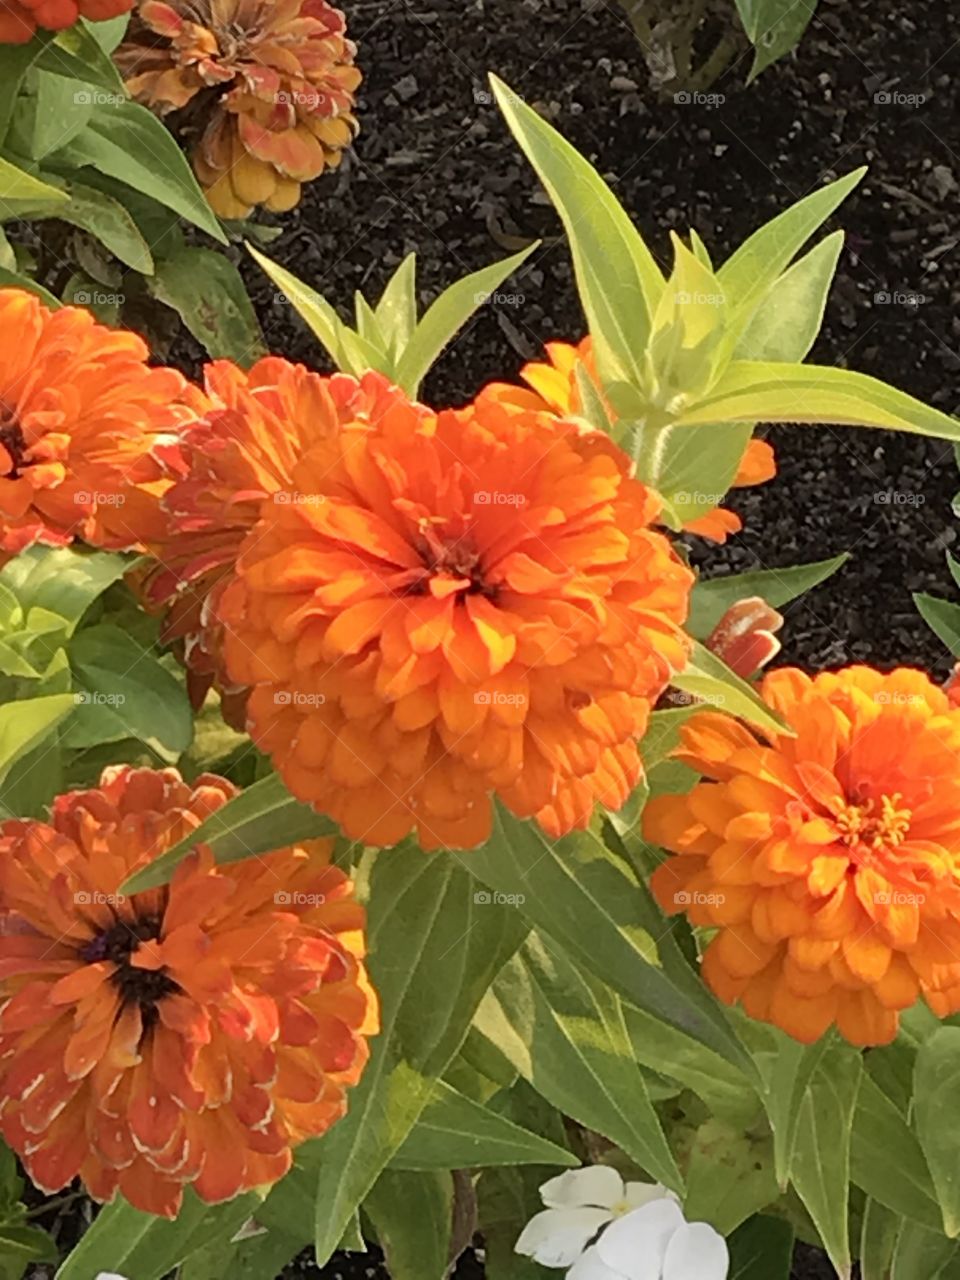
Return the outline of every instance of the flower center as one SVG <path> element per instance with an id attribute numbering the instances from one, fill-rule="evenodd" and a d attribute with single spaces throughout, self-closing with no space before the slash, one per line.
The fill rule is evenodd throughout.
<path id="1" fill-rule="evenodd" d="M 159 939 L 161 931 L 161 918 L 156 916 L 144 916 L 132 922 L 117 920 L 108 928 L 98 933 L 81 948 L 80 954 L 85 963 L 111 962 L 116 968 L 110 979 L 121 994 L 124 1004 L 139 1004 L 145 1030 L 152 1025 L 157 1016 L 157 1004 L 166 996 L 180 992 L 181 988 L 163 969 L 156 970 L 136 967 L 130 963 L 130 957 L 145 942 Z"/>
<path id="2" fill-rule="evenodd" d="M 908 836 L 911 814 L 910 809 L 898 807 L 902 799 L 900 792 L 881 796 L 879 805 L 872 798 L 861 804 L 847 804 L 836 817 L 836 823 L 844 843 L 851 847 L 864 846 L 874 849 L 900 846 Z"/>
<path id="3" fill-rule="evenodd" d="M 464 594 L 471 595 L 481 594 L 491 600 L 497 596 L 497 588 L 485 581 L 480 555 L 476 552 L 465 538 L 446 540 L 429 522 L 423 521 L 416 549 L 424 564 L 424 572 L 415 574 L 407 589 L 407 594 L 426 594 L 430 577 L 443 575 L 466 580 Z"/>
<path id="4" fill-rule="evenodd" d="M 18 478 L 20 468 L 23 464 L 27 447 L 26 441 L 14 410 L 0 400 L 0 444 L 9 456 L 10 467 L 5 476 L 10 479 Z"/>

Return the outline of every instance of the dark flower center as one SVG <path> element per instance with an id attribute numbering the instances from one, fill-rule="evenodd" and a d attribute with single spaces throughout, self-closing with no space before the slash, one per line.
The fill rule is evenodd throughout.
<path id="1" fill-rule="evenodd" d="M 409 584 L 407 594 L 416 595 L 427 593 L 429 580 L 432 576 L 443 574 L 468 580 L 465 595 L 482 595 L 489 599 L 496 599 L 498 589 L 485 580 L 480 556 L 463 539 L 449 544 L 428 526 L 421 530 L 421 537 L 415 547 L 424 564 L 424 573 Z"/>
<path id="2" fill-rule="evenodd" d="M 118 919 L 110 927 L 91 938 L 81 949 L 80 954 L 85 963 L 111 962 L 116 968 L 110 979 L 118 990 L 125 1005 L 139 1003 L 145 1030 L 152 1026 L 157 1017 L 157 1004 L 167 996 L 181 992 L 179 984 L 169 977 L 164 969 L 155 970 L 136 967 L 130 963 L 130 956 L 139 949 L 141 943 L 158 939 L 161 932 L 161 918 L 156 916 L 144 916 L 130 922 Z"/>
<path id="3" fill-rule="evenodd" d="M 0 444 L 5 448 L 11 459 L 12 463 L 11 468 L 7 474 L 7 478 L 16 479 L 19 474 L 19 469 L 24 462 L 27 445 L 21 427 L 13 410 L 0 401 Z"/>

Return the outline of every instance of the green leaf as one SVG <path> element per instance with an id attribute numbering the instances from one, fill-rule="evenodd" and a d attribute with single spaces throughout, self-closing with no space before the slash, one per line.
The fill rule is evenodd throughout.
<path id="1" fill-rule="evenodd" d="M 946 556 L 949 571 L 956 586 L 960 589 L 960 563 L 952 555 L 948 550 Z"/>
<path id="2" fill-rule="evenodd" d="M 730 607 L 738 601 L 753 597 L 760 597 L 773 607 L 778 609 L 804 594 L 837 572 L 850 558 L 850 553 L 844 553 L 831 559 L 804 565 L 753 571 L 697 581 L 691 596 L 687 629 L 691 635 L 705 641 Z"/>
<path id="3" fill-rule="evenodd" d="M 122 887 L 123 893 L 130 895 L 168 883 L 178 865 L 197 843 L 209 844 L 217 864 L 237 861 L 318 836 L 336 835 L 337 829 L 333 822 L 292 797 L 277 773 L 267 776 L 240 793 L 204 822 L 187 838 L 129 878 Z"/>
<path id="4" fill-rule="evenodd" d="M 855 188 L 867 172 L 866 167 L 862 167 L 840 179 L 814 191 L 782 212 L 751 235 L 731 256 L 716 273 L 720 284 L 739 312 L 748 316 L 764 297 L 769 287 L 779 278 L 806 242 Z"/>
<path id="5" fill-rule="evenodd" d="M 60 1251 L 49 1235 L 40 1228 L 12 1223 L 0 1224 L 0 1280 L 20 1280 L 32 1263 L 56 1263 Z"/>
<path id="6" fill-rule="evenodd" d="M 903 1225 L 895 1248 L 889 1280 L 940 1280 L 946 1269 L 957 1254 L 957 1244 L 937 1232 L 931 1231 L 916 1223 L 907 1221 Z"/>
<path id="7" fill-rule="evenodd" d="M 931 1177 L 919 1142 L 900 1112 L 868 1075 L 863 1075 L 857 1100 L 851 1147 L 851 1178 L 862 1190 L 888 1208 L 935 1231 L 942 1230 L 942 1219 Z M 891 1160 L 891 1152 L 896 1152 L 896 1158 Z"/>
<path id="8" fill-rule="evenodd" d="M 660 268 L 627 214 L 596 170 L 553 128 L 494 75 L 489 78 L 499 106 L 512 133 L 533 166 L 562 219 L 572 253 L 578 288 L 604 382 L 620 382 L 640 385 L 643 379 L 643 355 L 650 335 L 652 319 L 665 284 Z"/>
<path id="9" fill-rule="evenodd" d="M 949 440 L 960 440 L 960 422 L 877 379 L 845 369 L 785 363 L 734 360 L 707 396 L 683 412 L 677 425 L 696 425 L 701 423 L 752 421 L 782 423 L 847 425 L 894 430 Z"/>
<path id="10" fill-rule="evenodd" d="M 61 205 L 68 199 L 63 192 L 48 183 L 42 181 L 0 156 L 0 200 L 16 200 Z"/>
<path id="11" fill-rule="evenodd" d="M 729 1240 L 730 1260 L 729 1280 L 790 1280 L 793 1254 L 794 1234 L 792 1226 L 783 1219 L 757 1213 L 738 1227 Z"/>
<path id="12" fill-rule="evenodd" d="M 817 0 L 735 0 L 748 35 L 755 47 L 755 57 L 748 79 L 749 84 L 765 69 L 796 46 L 814 16 Z"/>
<path id="13" fill-rule="evenodd" d="M 417 325 L 416 256 L 411 252 L 402 261 L 385 288 L 375 312 L 381 330 L 386 340 L 395 365 L 411 339 Z"/>
<path id="14" fill-rule="evenodd" d="M 150 275 L 155 268 L 150 248 L 130 214 L 120 202 L 93 187 L 72 182 L 63 190 L 69 199 L 54 210 L 41 208 L 26 215 L 33 219 L 54 218 L 65 221 L 90 233 L 124 264 L 143 274 Z"/>
<path id="15" fill-rule="evenodd" d="M 91 114 L 94 90 L 76 80 L 71 80 L 50 72 L 37 70 L 29 82 L 31 92 L 22 96 L 16 110 L 9 137 L 10 146 L 38 162 L 49 154 L 68 147 L 71 141 L 86 125 Z"/>
<path id="16" fill-rule="evenodd" d="M 616 1144 L 656 1180 L 682 1192 L 682 1180 L 634 1057 L 619 997 L 608 988 L 577 970 L 561 952 L 533 935 L 521 951 L 505 966 L 479 1008 L 476 1023 L 541 1095 L 562 1112 Z"/>
<path id="17" fill-rule="evenodd" d="M 74 548 L 50 548 L 34 546 L 21 552 L 0 570 L 0 586 L 10 589 L 29 620 L 30 610 L 43 609 L 66 621 L 68 636 L 92 603 L 112 584 L 120 579 L 135 563 L 135 558 L 111 552 L 91 552 Z"/>
<path id="18" fill-rule="evenodd" d="M 68 714 L 75 710 L 75 700 L 72 694 L 54 694 L 0 706 L 0 784 L 4 780 L 19 757 L 25 755 L 40 744 Z"/>
<path id="19" fill-rule="evenodd" d="M 403 846 L 366 855 L 360 869 L 368 890 L 370 975 L 382 1005 L 382 1027 L 359 1085 L 352 1092 L 347 1116 L 313 1145 L 320 1169 L 315 1192 L 317 1263 L 322 1267 L 335 1249 L 352 1214 L 409 1135 L 464 1038 L 480 1000 L 498 970 L 521 942 L 525 929 L 517 913 L 492 909 L 476 900 L 475 884 L 449 853 L 430 858 L 414 847 Z"/>
<path id="20" fill-rule="evenodd" d="M 349 358 L 344 349 L 344 338 L 347 328 L 339 318 L 331 305 L 319 294 L 247 242 L 246 249 L 287 301 L 292 305 L 326 350 L 337 368 L 348 371 Z"/>
<path id="21" fill-rule="evenodd" d="M 34 61 L 38 52 L 39 41 L 36 39 L 24 45 L 11 45 L 7 44 L 0 46 L 0 145 L 6 140 L 7 133 L 15 106 L 18 100 L 22 82 L 27 71 Z"/>
<path id="22" fill-rule="evenodd" d="M 71 160 L 76 164 L 87 164 L 167 206 L 220 242 L 225 244 L 226 238 L 218 220 L 210 208 L 182 151 L 167 129 L 149 110 L 137 103 L 126 101 L 115 105 L 95 105 L 88 126 L 71 144 Z"/>
<path id="23" fill-rule="evenodd" d="M 203 1247 L 212 1240 L 228 1241 L 261 1203 L 262 1197 L 257 1191 L 243 1194 L 225 1204 L 208 1205 L 188 1189 L 176 1220 L 166 1220 L 138 1210 L 119 1197 L 104 1208 L 56 1273 L 56 1280 L 92 1280 L 101 1272 L 118 1273 L 134 1280 L 160 1280 L 192 1252 Z"/>
<path id="24" fill-rule="evenodd" d="M 453 1180 L 449 1171 L 439 1170 L 426 1173 L 397 1172 L 385 1169 L 364 1201 L 364 1208 L 374 1226 L 392 1280 L 445 1280 L 448 1270 L 453 1208 Z"/>
<path id="25" fill-rule="evenodd" d="M 955 1238 L 960 1234 L 960 1168 L 957 1157 L 958 1130 L 953 1122 L 954 1111 L 953 1102 L 960 1077 L 960 1027 L 943 1026 L 921 1045 L 916 1055 L 913 1093 L 916 1131 L 930 1172 L 943 1216 L 943 1230 L 948 1237 Z"/>
<path id="26" fill-rule="evenodd" d="M 754 1056 L 764 1083 L 762 1095 L 774 1140 L 774 1164 L 778 1184 L 785 1192 L 789 1180 L 794 1149 L 801 1117 L 805 1109 L 810 1081 L 822 1058 L 826 1048 L 825 1038 L 812 1045 L 803 1045 L 771 1027 L 767 1029 L 774 1044 L 770 1053 L 755 1052 Z"/>
<path id="27" fill-rule="evenodd" d="M 98 27 L 103 24 L 91 24 L 83 19 L 49 38 L 36 59 L 37 66 L 45 70 L 104 89 L 122 99 L 127 96 L 120 73 L 108 53 L 94 34 L 94 25 Z"/>
<path id="28" fill-rule="evenodd" d="M 728 1235 L 762 1209 L 776 1200 L 777 1191 L 768 1139 L 754 1136 L 714 1117 L 697 1127 L 690 1148 L 686 1172 L 687 1191 L 683 1210 L 690 1221 L 707 1221 L 723 1235 Z"/>
<path id="29" fill-rule="evenodd" d="M 486 301 L 488 296 L 534 252 L 540 242 L 536 241 L 517 254 L 470 274 L 447 288 L 428 309 L 417 325 L 397 363 L 396 383 L 414 399 L 418 394 L 421 382 L 442 352 L 474 312 Z"/>
<path id="30" fill-rule="evenodd" d="M 853 1119 L 862 1076 L 862 1059 L 859 1053 L 846 1048 L 827 1048 L 806 1091 L 801 1105 L 790 1169 L 793 1184 L 815 1224 L 832 1263 L 842 1277 L 849 1278 L 851 1265 L 848 1218 L 848 1193 L 850 1178 L 850 1150 Z"/>
<path id="31" fill-rule="evenodd" d="M 684 670 L 673 678 L 672 685 L 731 715 L 739 717 L 763 730 L 776 734 L 792 736 L 792 731 L 763 701 L 753 687 L 734 673 L 715 655 L 698 642 L 694 641 L 691 655 Z"/>
<path id="32" fill-rule="evenodd" d="M 772 285 L 766 297 L 756 310 L 736 346 L 736 358 L 759 361 L 801 362 L 806 358 L 821 328 L 828 295 L 844 240 L 844 233 L 839 231 L 830 235 L 791 267 Z"/>
<path id="33" fill-rule="evenodd" d="M 173 760 L 190 745 L 193 731 L 192 713 L 184 688 L 160 663 L 157 658 L 121 629 L 108 623 L 80 630 L 70 648 L 70 662 L 78 688 L 76 714 L 66 731 L 66 745 L 79 748 L 135 737 L 163 757 Z"/>
<path id="34" fill-rule="evenodd" d="M 258 321 L 238 270 L 230 260 L 218 251 L 191 246 L 158 260 L 154 278 L 147 282 L 148 291 L 161 302 L 178 312 L 190 332 L 213 359 L 228 358 L 246 368 L 266 352 Z"/>
<path id="35" fill-rule="evenodd" d="M 872 1198 L 867 1197 L 862 1224 L 859 1260 L 861 1280 L 888 1280 L 894 1252 L 903 1221 L 901 1217 Z"/>
<path id="36" fill-rule="evenodd" d="M 554 1169 L 490 1169 L 481 1174 L 478 1185 L 479 1220 L 482 1224 L 485 1250 L 485 1270 L 488 1280 L 545 1280 L 545 1270 L 530 1259 L 516 1253 L 514 1246 L 523 1228 L 532 1217 L 543 1208 L 538 1192 L 539 1185 L 556 1174 Z"/>
<path id="37" fill-rule="evenodd" d="M 58 310 L 62 304 L 59 299 L 29 277 L 5 270 L 0 268 L 0 287 L 12 287 L 26 290 L 38 296 L 51 310 Z"/>
<path id="38" fill-rule="evenodd" d="M 955 658 L 960 658 L 960 605 L 922 593 L 914 593 L 913 600 L 922 618 L 944 644 Z"/>
<path id="39" fill-rule="evenodd" d="M 720 504 L 732 484 L 753 430 L 751 423 L 713 422 L 695 427 L 667 425 L 642 435 L 637 461 L 637 477 L 659 493 L 667 505 L 667 514 L 676 528 L 713 510 Z"/>
<path id="40" fill-rule="evenodd" d="M 554 1164 L 574 1167 L 580 1162 L 570 1152 L 467 1097 L 443 1081 L 439 1081 L 419 1119 L 389 1163 L 392 1169 L 421 1171 L 425 1170 L 531 1164 Z"/>
<path id="41" fill-rule="evenodd" d="M 503 904 L 516 903 L 536 926 L 566 950 L 570 959 L 630 1000 L 715 1049 L 722 1056 L 752 1073 L 752 1067 L 733 1031 L 698 976 L 677 951 L 670 931 L 648 893 L 625 859 L 612 853 L 592 832 L 573 833 L 559 840 L 548 839 L 536 824 L 520 821 L 498 804 L 495 814 L 493 836 L 484 846 L 469 853 L 470 870 L 489 887 L 480 897 L 492 914 L 503 914 Z M 654 935 L 659 941 L 659 967 Z"/>

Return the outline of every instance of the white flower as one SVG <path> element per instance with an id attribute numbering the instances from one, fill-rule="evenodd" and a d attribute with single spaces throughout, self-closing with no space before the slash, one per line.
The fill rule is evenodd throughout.
<path id="1" fill-rule="evenodd" d="M 116 1273 L 99 1272 L 95 1278 L 95 1280 L 126 1280 L 126 1278 Z"/>
<path id="2" fill-rule="evenodd" d="M 546 1209 L 531 1220 L 516 1243 L 515 1250 L 551 1267 L 570 1267 L 566 1280 L 727 1280 L 730 1256 L 724 1238 L 706 1223 L 687 1223 L 676 1196 L 660 1184 L 624 1183 L 616 1171 L 606 1166 L 593 1166 L 563 1174 L 539 1188 Z"/>

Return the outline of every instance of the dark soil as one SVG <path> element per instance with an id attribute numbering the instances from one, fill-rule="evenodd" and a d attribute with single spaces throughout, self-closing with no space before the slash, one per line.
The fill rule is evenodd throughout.
<path id="1" fill-rule="evenodd" d="M 510 377 L 551 338 L 577 339 L 583 324 L 557 219 L 488 99 L 485 74 L 494 69 L 601 167 L 664 260 L 670 230 L 695 226 L 719 260 L 767 217 L 828 179 L 866 162 L 869 176 L 841 212 L 847 243 L 814 359 L 878 375 L 950 413 L 960 408 L 960 274 L 958 270 L 960 150 L 960 13 L 946 0 L 911 8 L 896 0 L 821 0 L 820 11 L 798 52 L 745 89 L 746 59 L 713 88 L 725 101 L 713 106 L 658 102 L 648 90 L 642 52 L 615 3 L 569 0 L 362 0 L 347 11 L 365 74 L 360 141 L 340 173 L 316 183 L 269 252 L 346 311 L 356 288 L 375 298 L 400 258 L 415 248 L 424 303 L 456 278 L 518 248 L 512 238 L 545 237 L 546 243 L 504 291 L 516 296 L 512 304 L 486 306 L 442 359 L 428 381 L 425 398 L 435 404 L 463 402 L 490 378 Z M 812 668 L 865 659 L 949 669 L 947 654 L 913 609 L 911 591 L 953 595 L 943 551 L 958 539 L 950 502 L 960 483 L 950 446 L 913 437 L 851 430 L 780 427 L 770 430 L 780 468 L 775 482 L 734 496 L 746 530 L 722 549 L 698 549 L 694 556 L 711 573 L 794 564 L 848 551 L 853 557 L 841 574 L 787 611 L 784 656 Z M 321 364 L 314 341 L 254 267 L 245 271 L 273 351 Z M 386 1274 L 371 1256 L 344 1256 L 322 1271 L 323 1280 L 377 1280 Z M 826 1280 L 833 1272 L 816 1250 L 797 1251 L 795 1280 Z M 461 1262 L 457 1280 L 478 1280 L 482 1268 L 472 1257 Z M 315 1264 L 301 1259 L 294 1274 L 315 1275 Z"/>

